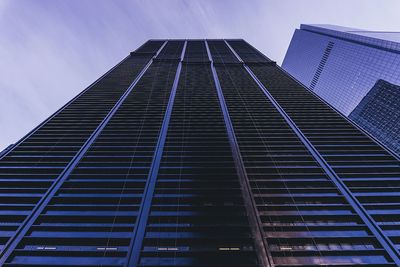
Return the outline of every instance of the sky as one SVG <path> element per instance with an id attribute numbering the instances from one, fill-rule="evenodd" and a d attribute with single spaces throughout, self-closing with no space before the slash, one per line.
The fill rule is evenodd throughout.
<path id="1" fill-rule="evenodd" d="M 333 24 L 371 30 L 400 31 L 400 0 L 152 0 L 0 0 L 0 150 L 17 141 L 37 125 L 44 120 L 141 44 L 151 38 L 243 38 L 269 57 L 281 63 L 294 31 L 301 23 L 318 24 Z"/>

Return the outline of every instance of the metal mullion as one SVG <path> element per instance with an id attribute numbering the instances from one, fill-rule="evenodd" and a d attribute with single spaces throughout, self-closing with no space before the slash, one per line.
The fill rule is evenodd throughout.
<path id="1" fill-rule="evenodd" d="M 181 54 L 171 91 L 160 132 L 150 169 L 150 171 L 146 183 L 140 208 L 137 216 L 138 220 L 135 224 L 135 226 L 130 245 L 128 248 L 128 259 L 125 264 L 126 267 L 133 267 L 138 265 L 142 245 L 145 235 L 148 218 L 150 213 L 151 205 L 153 197 L 158 174 L 163 153 L 169 125 L 179 80 L 182 67 L 182 63 L 187 45 L 187 41 L 185 41 Z"/>
<path id="2" fill-rule="evenodd" d="M 229 44 L 225 39 L 226 46 L 227 45 L 236 57 L 243 65 L 245 69 L 267 98 L 281 115 L 289 126 L 294 132 L 321 167 L 346 199 L 374 236 L 397 265 L 400 266 L 400 254 L 393 243 L 384 233 L 381 228 L 377 225 L 375 221 L 369 214 L 336 173 L 330 165 L 326 162 L 324 158 L 297 126 L 295 122 L 290 117 L 272 95 L 259 80 L 257 77 Z"/>
<path id="3" fill-rule="evenodd" d="M 274 266 L 271 253 L 268 248 L 262 227 L 262 225 L 251 190 L 250 184 L 241 154 L 229 113 L 221 87 L 208 44 L 206 39 L 205 44 L 211 68 L 221 110 L 223 114 L 226 131 L 227 132 L 234 162 L 243 194 L 243 197 L 248 215 L 249 221 L 252 223 L 251 228 L 254 238 L 255 244 L 257 248 L 257 255 L 261 266 L 266 267 Z"/>
<path id="4" fill-rule="evenodd" d="M 36 205 L 29 216 L 28 216 L 16 231 L 16 233 L 8 240 L 0 254 L 0 266 L 3 265 L 36 220 L 54 195 L 71 173 L 83 157 L 93 143 L 120 107 L 150 66 L 155 58 L 168 42 L 166 40 L 156 53 L 148 62 L 134 80 L 117 102 L 104 118 L 68 164 L 52 184 Z"/>

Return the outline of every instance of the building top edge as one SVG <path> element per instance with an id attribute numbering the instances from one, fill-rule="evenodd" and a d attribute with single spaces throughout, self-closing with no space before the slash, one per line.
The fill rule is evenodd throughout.
<path id="1" fill-rule="evenodd" d="M 371 46 L 380 49 L 388 50 L 392 52 L 400 53 L 400 32 L 376 31 L 371 31 L 328 24 L 300 24 L 300 31 L 307 31 L 315 33 L 329 36 L 335 38 L 341 39 L 346 41 L 355 42 L 359 44 L 363 44 Z"/>

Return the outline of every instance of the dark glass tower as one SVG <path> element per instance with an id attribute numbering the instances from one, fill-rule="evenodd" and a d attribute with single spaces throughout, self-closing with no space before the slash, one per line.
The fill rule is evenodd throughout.
<path id="1" fill-rule="evenodd" d="M 351 119 L 361 127 L 367 131 L 374 134 L 374 136 L 380 140 L 384 140 L 384 144 L 393 149 L 396 154 L 400 155 L 400 86 L 395 85 L 380 79 L 375 84 L 372 88 L 356 107 L 349 115 L 350 120 Z"/>
<path id="2" fill-rule="evenodd" d="M 0 246 L 0 266 L 113 266 L 203 266 L 236 267 L 299 266 L 400 266 L 400 161 L 326 104 L 291 78 L 272 61 L 242 40 L 151 40 L 143 45 L 20 141 L 3 152 L 0 161 Z"/>

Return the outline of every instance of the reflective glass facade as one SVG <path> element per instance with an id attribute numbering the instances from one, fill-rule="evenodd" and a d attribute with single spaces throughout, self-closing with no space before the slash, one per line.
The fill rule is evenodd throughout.
<path id="1" fill-rule="evenodd" d="M 150 40 L 123 60 L 115 67 L 0 156 L 0 218 L 0 266 L 101 266 L 105 267 L 140 266 L 218 266 L 257 267 L 288 266 L 400 266 L 400 163 L 395 157 L 291 77 L 286 72 L 243 40 Z"/>
<path id="2" fill-rule="evenodd" d="M 400 87 L 387 82 L 383 80 L 378 80 L 374 86 L 362 100 L 358 106 L 350 113 L 349 118 L 368 131 L 373 132 L 378 139 L 382 140 L 398 154 L 400 154 Z"/>
<path id="3" fill-rule="evenodd" d="M 380 79 L 395 85 L 400 85 L 400 32 L 375 32 L 330 25 L 301 25 L 300 29 L 295 31 L 283 63 L 282 67 L 298 80 L 346 116 L 356 109 L 362 100 Z M 381 132 L 385 131 L 384 135 L 395 131 L 396 124 L 392 123 L 379 132 L 370 127 L 363 128 L 392 150 L 398 151 L 400 147 L 382 136 Z M 379 109 L 393 109 L 395 106 L 387 106 L 400 103 L 398 98 L 396 102 L 390 100 L 381 102 L 383 106 Z M 363 127 L 363 123 L 358 125 Z M 380 117 L 385 116 L 381 113 Z"/>

